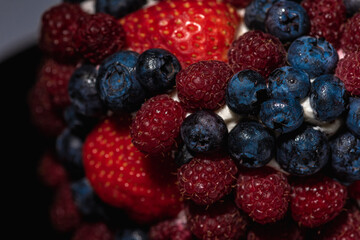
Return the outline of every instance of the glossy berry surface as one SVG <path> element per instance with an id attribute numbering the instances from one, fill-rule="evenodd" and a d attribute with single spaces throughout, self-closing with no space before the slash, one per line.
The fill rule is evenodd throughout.
<path id="1" fill-rule="evenodd" d="M 175 163 L 177 167 L 180 167 L 185 164 L 189 163 L 196 154 L 195 153 L 191 153 L 187 148 L 185 144 L 181 144 L 178 148 L 175 154 Z"/>
<path id="2" fill-rule="evenodd" d="M 350 101 L 349 107 L 349 111 L 346 120 L 346 124 L 348 128 L 353 134 L 359 138 L 360 138 L 360 98 L 351 98 Z"/>
<path id="3" fill-rule="evenodd" d="M 313 127 L 304 125 L 296 131 L 286 134 L 280 136 L 277 142 L 277 148 L 276 161 L 278 162 L 282 169 L 294 175 L 305 176 L 311 175 L 319 171 L 323 168 L 330 158 L 330 147 L 326 136 L 321 131 L 313 129 Z"/>
<path id="4" fill-rule="evenodd" d="M 228 83 L 226 90 L 226 103 L 229 108 L 233 111 L 239 114 L 257 114 L 260 108 L 260 104 L 266 99 L 266 81 L 258 72 L 251 70 L 244 70 L 237 73 L 232 77 Z"/>
<path id="5" fill-rule="evenodd" d="M 287 59 L 291 66 L 302 70 L 308 73 L 309 77 L 312 78 L 317 77 L 321 75 L 331 73 L 335 70 L 338 59 L 338 55 L 335 48 L 331 44 L 325 40 L 321 38 L 316 38 L 308 36 L 303 36 L 293 41 L 288 50 Z"/>
<path id="6" fill-rule="evenodd" d="M 269 167 L 265 167 L 261 168 L 243 171 L 240 171 L 239 176 L 237 181 L 236 196 L 235 202 L 239 208 L 248 214 L 255 221 L 262 224 L 272 223 L 283 218 L 288 208 L 290 190 L 290 186 L 284 173 L 279 172 Z"/>
<path id="7" fill-rule="evenodd" d="M 360 51 L 356 51 L 358 52 L 354 52 L 346 54 L 344 58 L 339 61 L 336 68 L 336 75 L 345 85 L 346 90 L 351 93 L 351 95 L 359 96 L 360 94 Z"/>
<path id="8" fill-rule="evenodd" d="M 339 78 L 333 75 L 322 75 L 314 80 L 311 85 L 310 98 L 310 104 L 313 109 L 316 118 L 322 121 L 330 121 L 334 120 L 341 115 L 344 111 L 347 103 L 347 99 L 345 87 Z"/>
<path id="9" fill-rule="evenodd" d="M 116 112 L 131 112 L 137 110 L 145 100 L 145 91 L 135 76 L 135 68 L 139 54 L 131 51 L 121 51 L 112 55 L 103 61 L 103 62 L 100 66 L 97 81 L 98 93 L 105 106 Z"/>
<path id="10" fill-rule="evenodd" d="M 184 165 L 179 169 L 177 174 L 178 180 L 178 185 L 180 192 L 185 199 L 190 199 L 197 204 L 202 205 L 209 205 L 218 201 L 226 195 L 230 193 L 234 184 L 238 170 L 235 164 L 230 157 L 212 157 L 194 157 L 189 163 Z"/>
<path id="11" fill-rule="evenodd" d="M 294 68 L 289 66 L 285 66 L 280 68 L 275 69 L 270 75 L 268 79 L 268 86 L 267 90 L 270 97 L 275 98 L 293 98 L 297 100 L 301 100 L 305 98 L 308 94 L 310 90 L 311 83 L 309 77 L 307 73 L 299 69 Z"/>
<path id="12" fill-rule="evenodd" d="M 68 129 L 70 129 L 71 132 L 80 137 L 83 138 L 89 133 L 96 124 L 98 122 L 98 118 L 92 117 L 88 117 L 83 115 L 78 112 L 74 105 L 71 104 L 71 105 L 64 110 L 63 116 Z"/>
<path id="13" fill-rule="evenodd" d="M 275 146 L 275 139 L 263 125 L 257 122 L 253 121 L 247 122 L 240 122 L 230 131 L 228 139 L 228 150 L 231 157 L 238 163 L 243 166 L 250 168 L 254 168 L 261 167 L 267 164 L 271 159 L 273 155 L 273 150 Z"/>
<path id="14" fill-rule="evenodd" d="M 175 85 L 175 80 L 177 73 L 181 70 L 181 66 L 178 60 L 173 54 L 166 50 L 157 48 L 153 48 L 145 51 L 139 57 L 136 66 L 136 78 L 141 84 L 151 95 L 155 95 L 160 93 L 164 93 L 167 91 L 172 89 Z"/>
<path id="15" fill-rule="evenodd" d="M 265 31 L 265 21 L 267 14 L 267 13 L 274 3 L 278 2 L 280 0 L 253 0 L 245 9 L 245 14 L 244 18 L 246 26 L 250 29 L 253 29 Z"/>
<path id="16" fill-rule="evenodd" d="M 197 153 L 201 153 L 212 152 L 220 150 L 225 147 L 228 133 L 227 127 L 223 119 L 218 115 L 213 112 L 205 110 L 200 110 L 185 118 L 181 126 L 180 131 L 181 137 L 189 151 Z"/>
<path id="17" fill-rule="evenodd" d="M 139 9 L 146 4 L 146 0 L 96 0 L 95 4 L 95 8 L 96 12 L 101 12 L 109 14 L 117 18 L 121 18 L 128 14 L 133 12 Z"/>
<path id="18" fill-rule="evenodd" d="M 349 182 L 353 182 L 359 180 L 360 180 L 360 139 L 355 136 L 349 132 L 346 132 L 341 134 L 335 138 L 331 142 L 331 165 L 337 177 L 342 180 Z"/>
<path id="19" fill-rule="evenodd" d="M 265 126 L 277 132 L 281 133 L 285 133 L 293 131 L 300 127 L 304 120 L 303 113 L 303 109 L 299 102 L 292 98 L 273 98 L 266 101 L 261 104 L 260 115 L 260 119 Z"/>
<path id="20" fill-rule="evenodd" d="M 310 21 L 306 11 L 301 5 L 295 2 L 291 1 L 280 1 L 275 3 L 274 3 L 267 13 L 265 21 L 266 30 L 271 34 L 279 38 L 283 42 L 291 42 L 297 38 L 301 36 L 305 35 L 309 32 L 310 28 Z"/>

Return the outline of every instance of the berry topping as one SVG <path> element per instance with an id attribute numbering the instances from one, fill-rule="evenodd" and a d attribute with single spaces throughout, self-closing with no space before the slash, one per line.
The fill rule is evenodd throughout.
<path id="1" fill-rule="evenodd" d="M 360 180 L 358 181 L 356 181 L 351 184 L 348 188 L 348 192 L 350 197 L 356 199 L 356 200 L 360 200 Z"/>
<path id="2" fill-rule="evenodd" d="M 228 139 L 228 149 L 229 153 L 234 160 L 241 165 L 250 168 L 254 168 L 261 167 L 265 165 L 270 161 L 273 156 L 274 149 L 275 145 L 275 139 L 262 124 L 254 121 L 250 121 L 248 122 L 240 122 L 230 131 Z"/>
<path id="3" fill-rule="evenodd" d="M 347 193 L 346 188 L 339 183 L 324 175 L 315 175 L 304 178 L 298 178 L 291 182 L 291 186 L 292 188 L 290 204 L 293 219 L 303 226 L 306 227 L 317 227 L 335 218 L 341 211 L 345 203 Z"/>
<path id="4" fill-rule="evenodd" d="M 297 100 L 301 100 L 305 98 L 308 94 L 310 90 L 311 83 L 309 77 L 307 73 L 299 69 L 294 68 L 289 66 L 279 68 L 275 69 L 270 75 L 268 79 L 268 86 L 267 90 L 270 97 L 275 98 L 293 98 Z"/>
<path id="5" fill-rule="evenodd" d="M 231 6 L 220 1 L 211 0 L 207 1 L 203 0 L 194 1 L 178 0 L 171 0 L 169 1 L 162 1 L 153 6 L 135 12 L 126 16 L 120 21 L 124 27 L 127 39 L 127 44 L 131 50 L 141 53 L 150 48 L 163 48 L 173 53 L 184 67 L 196 62 L 206 60 L 212 60 L 227 61 L 226 55 L 231 42 L 234 38 L 239 19 L 235 10 Z"/>
<path id="6" fill-rule="evenodd" d="M 254 0 L 246 7 L 245 11 L 245 15 L 244 18 L 246 26 L 250 29 L 255 29 L 263 31 L 265 31 L 265 21 L 267 13 L 274 3 L 278 2 L 280 0 Z"/>
<path id="7" fill-rule="evenodd" d="M 181 70 L 181 66 L 177 58 L 173 54 L 166 50 L 157 48 L 153 48 L 145 51 L 139 57 L 136 66 L 136 78 L 148 92 L 152 95 L 163 93 L 171 89 L 175 86 L 175 80 L 177 73 Z"/>
<path id="8" fill-rule="evenodd" d="M 229 63 L 235 73 L 242 70 L 249 69 L 259 72 L 263 77 L 267 77 L 272 71 L 279 67 L 285 66 L 286 56 L 286 52 L 284 47 L 279 40 L 279 39 L 269 34 L 258 31 L 249 31 L 241 36 L 231 44 L 231 46 L 228 52 Z"/>
<path id="9" fill-rule="evenodd" d="M 349 53 L 342 59 L 341 59 L 337 65 L 336 70 L 336 75 L 345 85 L 346 90 L 348 91 L 353 95 L 360 95 L 360 51 Z"/>
<path id="10" fill-rule="evenodd" d="M 204 205 L 209 205 L 221 199 L 231 191 L 234 183 L 235 182 L 238 169 L 233 161 L 229 157 L 209 156 L 200 156 L 192 159 L 189 163 L 184 165 L 179 169 L 177 174 L 179 190 L 184 197 L 190 199 L 197 204 Z"/>
<path id="11" fill-rule="evenodd" d="M 310 30 L 310 21 L 306 11 L 301 5 L 295 2 L 291 1 L 280 1 L 273 4 L 266 15 L 265 24 L 267 32 L 279 38 L 283 42 L 291 42 L 297 38 L 301 36 L 306 35 Z"/>
<path id="12" fill-rule="evenodd" d="M 224 121 L 220 116 L 213 112 L 206 110 L 200 110 L 186 117 L 182 124 L 180 129 L 181 137 L 185 144 L 187 148 L 190 152 L 199 153 L 212 153 L 220 150 L 224 148 L 226 144 L 228 132 L 227 127 Z"/>
<path id="13" fill-rule="evenodd" d="M 232 5 L 237 8 L 244 8 L 248 6 L 252 1 L 253 0 L 225 0 L 224 2 L 230 3 Z"/>
<path id="14" fill-rule="evenodd" d="M 103 12 L 111 15 L 117 18 L 120 18 L 139 9 L 145 5 L 147 1 L 145 0 L 96 0 L 95 6 L 96 10 L 96 12 Z"/>
<path id="15" fill-rule="evenodd" d="M 348 18 L 349 17 L 350 17 L 357 13 L 358 12 L 360 12 L 360 1 L 356 0 L 343 0 L 343 2 L 346 8 Z"/>
<path id="16" fill-rule="evenodd" d="M 97 81 L 98 92 L 101 99 L 107 107 L 115 112 L 132 112 L 138 109 L 145 100 L 145 91 L 136 78 L 136 69 L 135 69 L 139 54 L 131 51 L 120 51 L 105 59 L 100 66 Z"/>
<path id="17" fill-rule="evenodd" d="M 233 111 L 239 114 L 257 114 L 260 108 L 260 104 L 266 99 L 266 81 L 258 72 L 251 70 L 242 70 L 234 75 L 230 80 L 227 86 L 226 91 L 226 103 L 229 108 Z"/>
<path id="18" fill-rule="evenodd" d="M 316 38 L 307 36 L 303 36 L 293 41 L 288 50 L 287 59 L 291 66 L 302 70 L 308 73 L 310 78 L 317 77 L 321 75 L 331 73 L 335 70 L 338 59 L 338 55 L 335 48 L 328 42 L 322 38 Z"/>
<path id="19" fill-rule="evenodd" d="M 126 229 L 122 230 L 118 230 L 115 236 L 115 240 L 148 240 L 148 236 L 146 232 L 143 231 L 145 230 L 139 229 Z"/>
<path id="20" fill-rule="evenodd" d="M 220 240 L 235 240 L 245 235 L 246 228 L 248 223 L 247 217 L 239 211 L 233 202 L 229 200 L 227 200 L 220 202 L 216 202 L 215 204 L 208 206 L 200 206 L 189 202 L 189 203 L 186 209 L 186 213 L 188 221 L 188 225 L 191 231 L 197 238 L 205 240 L 217 239 Z"/>
<path id="21" fill-rule="evenodd" d="M 178 92 L 178 96 L 181 103 L 187 110 L 193 111 L 203 109 L 215 110 L 221 107 L 225 102 L 225 89 L 228 82 L 234 73 L 227 63 L 213 60 L 211 61 L 202 61 L 195 63 L 180 71 L 176 77 L 176 85 Z"/>
<path id="22" fill-rule="evenodd" d="M 159 154 L 170 151 L 174 149 L 179 139 L 180 127 L 185 117 L 185 112 L 179 103 L 171 99 L 169 95 L 162 94 L 154 97 L 145 102 L 136 114 L 131 126 L 131 132 L 132 142 L 136 148 L 145 153 L 152 154 Z"/>
<path id="23" fill-rule="evenodd" d="M 360 138 L 360 98 L 351 98 L 350 101 L 349 107 L 349 111 L 346 120 L 346 124 L 348 128 L 353 134 L 359 138 Z"/>
<path id="24" fill-rule="evenodd" d="M 345 52 L 349 53 L 357 51 L 360 51 L 360 12 L 356 14 L 345 23 L 343 27 L 343 31 L 341 39 L 341 47 Z M 360 0 L 359 2 L 359 9 L 360 7 Z"/>
<path id="25" fill-rule="evenodd" d="M 67 175 L 66 171 L 62 165 L 58 162 L 54 154 L 50 152 L 45 152 L 41 158 L 41 159 L 38 166 L 38 174 L 42 183 L 47 186 L 50 187 L 54 188 L 59 186 L 67 180 Z"/>
<path id="26" fill-rule="evenodd" d="M 236 197 L 235 201 L 238 207 L 248 214 L 255 221 L 262 224 L 271 223 L 283 218 L 286 212 L 287 212 L 289 199 L 290 187 L 285 174 L 277 171 L 269 167 L 263 167 L 258 169 L 247 170 L 240 171 L 237 182 Z"/>
<path id="27" fill-rule="evenodd" d="M 71 132 L 80 137 L 83 138 L 89 133 L 99 120 L 96 118 L 91 117 L 87 117 L 77 112 L 77 111 L 73 105 L 68 106 L 64 111 L 64 119 L 68 128 L 72 131 Z"/>
<path id="28" fill-rule="evenodd" d="M 281 135 L 277 140 L 277 148 L 276 161 L 278 162 L 282 169 L 294 175 L 306 176 L 311 175 L 317 172 L 322 168 L 323 168 L 328 161 L 330 156 L 330 147 L 326 137 L 322 132 L 313 128 L 313 127 L 304 125 L 299 129 L 290 133 Z"/>
<path id="29" fill-rule="evenodd" d="M 301 126 L 304 120 L 303 113 L 303 109 L 299 102 L 292 98 L 273 98 L 266 101 L 261 104 L 260 115 L 259 114 L 260 119 L 265 126 L 277 132 L 281 133 L 285 133 L 293 131 Z"/>
<path id="30" fill-rule="evenodd" d="M 84 223 L 75 231 L 73 236 L 71 240 L 113 240 L 114 238 L 114 234 L 105 223 L 100 222 L 97 222 L 93 223 Z"/>

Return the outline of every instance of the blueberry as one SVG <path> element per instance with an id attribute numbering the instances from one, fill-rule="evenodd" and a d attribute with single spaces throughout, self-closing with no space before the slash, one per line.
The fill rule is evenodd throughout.
<path id="1" fill-rule="evenodd" d="M 360 138 L 360 98 L 351 98 L 350 101 L 349 107 L 349 111 L 346 120 L 346 124 L 348 128 L 353 134 L 359 138 Z"/>
<path id="2" fill-rule="evenodd" d="M 77 112 L 85 116 L 94 117 L 102 116 L 105 112 L 105 110 L 99 95 L 97 91 L 96 85 L 97 71 L 95 65 L 85 64 L 76 69 L 72 75 L 69 81 L 68 88 L 69 95 L 71 102 L 74 106 Z"/>
<path id="3" fill-rule="evenodd" d="M 318 38 L 307 36 L 303 36 L 293 41 L 290 46 L 288 50 L 288 54 L 287 59 L 291 66 L 302 70 L 308 73 L 310 78 L 314 78 L 324 74 L 332 73 L 336 67 L 338 60 L 338 55 L 335 48 L 328 42 L 323 38 Z"/>
<path id="4" fill-rule="evenodd" d="M 89 117 L 82 115 L 76 111 L 75 107 L 71 104 L 64 111 L 64 119 L 67 125 L 67 126 L 71 131 L 73 133 L 81 138 L 85 138 L 87 135 L 93 128 L 98 122 L 98 118 Z"/>
<path id="5" fill-rule="evenodd" d="M 168 90 L 172 89 L 175 85 L 175 78 L 177 73 L 181 70 L 181 66 L 177 58 L 173 54 L 166 50 L 157 48 L 153 48 L 145 51 L 139 56 L 136 66 L 136 78 L 148 92 L 150 92 L 151 96 L 166 92 Z"/>
<path id="6" fill-rule="evenodd" d="M 63 162 L 64 166 L 68 172 L 70 179 L 78 179 L 84 177 L 85 174 L 82 159 L 82 150 L 83 140 L 71 132 L 67 127 L 56 139 L 56 149 L 57 155 L 62 162 Z"/>
<path id="7" fill-rule="evenodd" d="M 239 114 L 257 114 L 261 103 L 266 97 L 266 81 L 258 72 L 251 70 L 244 70 L 235 74 L 229 81 L 226 90 L 226 103 L 231 110 Z"/>
<path id="8" fill-rule="evenodd" d="M 96 12 L 103 12 L 113 16 L 117 18 L 121 18 L 130 13 L 135 11 L 139 9 L 147 3 L 147 1 L 145 0 L 96 0 L 95 9 L 96 7 Z"/>
<path id="9" fill-rule="evenodd" d="M 279 1 L 280 0 L 253 0 L 245 9 L 245 14 L 244 18 L 246 26 L 250 29 L 260 30 L 265 31 L 265 21 L 266 15 L 268 11 L 272 6 L 275 3 Z"/>
<path id="10" fill-rule="evenodd" d="M 146 240 L 148 239 L 147 234 L 143 231 L 145 230 L 139 229 L 125 229 L 121 231 L 120 230 L 116 232 L 115 236 L 115 240 Z"/>
<path id="11" fill-rule="evenodd" d="M 186 164 L 191 161 L 195 154 L 190 152 L 187 148 L 185 144 L 183 144 L 179 146 L 178 149 L 175 154 L 175 163 L 177 167 L 181 167 L 182 165 Z"/>
<path id="12" fill-rule="evenodd" d="M 103 61 L 99 69 L 99 73 L 97 79 L 97 86 L 100 97 L 107 107 L 114 112 L 132 112 L 138 110 L 141 105 L 145 100 L 146 95 L 145 91 L 141 85 L 137 80 L 135 74 L 135 68 L 139 54 L 132 51 L 121 51 L 112 55 Z"/>
<path id="13" fill-rule="evenodd" d="M 292 98 L 273 98 L 266 101 L 261 105 L 260 114 L 260 120 L 263 122 L 265 126 L 277 132 L 281 133 L 285 133 L 293 131 L 301 126 L 304 120 L 303 113 L 303 109 L 299 102 Z"/>
<path id="14" fill-rule="evenodd" d="M 275 69 L 270 75 L 268 79 L 268 88 L 267 88 L 269 96 L 273 98 L 293 98 L 297 100 L 301 100 L 305 98 L 308 94 L 310 90 L 311 83 L 309 77 L 307 73 L 301 70 L 292 67 L 286 66 L 279 68 Z"/>
<path id="15" fill-rule="evenodd" d="M 360 180 L 360 139 L 355 136 L 349 132 L 345 132 L 334 138 L 331 142 L 332 157 L 331 164 L 332 168 L 339 179 L 349 182 L 353 182 L 359 180 Z"/>
<path id="16" fill-rule="evenodd" d="M 326 136 L 320 131 L 315 129 L 311 126 L 305 125 L 293 132 L 281 135 L 278 139 L 277 144 L 276 160 L 283 169 L 291 174 L 301 176 L 306 176 L 314 174 L 324 167 L 330 158 L 330 147 Z"/>
<path id="17" fill-rule="evenodd" d="M 325 121 L 330 121 L 334 120 L 338 117 L 345 111 L 346 101 L 346 91 L 344 85 L 341 80 L 333 75 L 328 74 L 316 78 L 311 85 L 310 100 L 310 104 L 314 111 L 315 116 L 318 120 Z"/>
<path id="18" fill-rule="evenodd" d="M 253 121 L 248 121 L 244 122 L 239 122 L 230 132 L 228 138 L 228 150 L 231 157 L 237 162 L 241 165 L 250 168 L 254 168 L 261 167 L 267 164 L 271 159 L 273 155 L 273 150 L 275 146 L 275 139 L 263 125 L 257 122 Z"/>
<path id="19" fill-rule="evenodd" d="M 355 13 L 360 12 L 360 1 L 358 0 L 343 0 L 344 4 L 345 5 L 348 18 L 349 18 L 355 14 Z"/>
<path id="20" fill-rule="evenodd" d="M 199 110 L 185 118 L 182 124 L 180 129 L 181 137 L 189 151 L 196 153 L 213 152 L 220 149 L 225 146 L 227 139 L 228 132 L 227 127 L 223 119 L 212 111 L 204 110 Z"/>
<path id="21" fill-rule="evenodd" d="M 266 16 L 265 23 L 266 30 L 271 34 L 279 38 L 283 42 L 291 42 L 297 38 L 301 36 L 305 35 L 309 32 L 310 28 L 310 21 L 308 15 L 306 11 L 300 4 L 290 1 L 280 1 L 273 4 L 269 10 Z"/>

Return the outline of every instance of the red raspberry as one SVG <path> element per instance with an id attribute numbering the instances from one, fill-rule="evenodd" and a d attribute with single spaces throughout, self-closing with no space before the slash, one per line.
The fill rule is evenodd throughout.
<path id="1" fill-rule="evenodd" d="M 290 204 L 293 219 L 303 226 L 312 228 L 317 227 L 335 218 L 341 211 L 345 203 L 347 193 L 346 188 L 334 180 L 324 175 L 313 175 L 309 177 L 296 179 L 291 183 L 292 189 Z"/>
<path id="2" fill-rule="evenodd" d="M 74 41 L 78 51 L 82 56 L 84 58 L 92 63 L 97 64 L 101 63 L 105 58 L 118 51 L 124 47 L 125 43 L 125 33 L 121 25 L 113 16 L 103 13 L 98 13 L 93 15 L 88 15 L 82 18 L 81 19 L 78 29 L 74 37 Z"/>
<path id="3" fill-rule="evenodd" d="M 232 68 L 234 72 L 236 72 L 247 69 L 255 70 L 265 77 L 267 77 L 272 71 L 281 66 L 285 65 L 286 57 L 286 51 L 283 45 L 278 38 L 266 33 L 260 31 L 254 30 L 256 31 L 250 31 L 242 35 L 236 40 L 232 44 L 228 52 L 229 63 Z"/>
<path id="4" fill-rule="evenodd" d="M 180 104 L 172 99 L 169 95 L 163 94 L 154 97 L 145 102 L 136 114 L 131 126 L 131 131 L 132 143 L 142 152 L 150 154 L 156 154 L 168 152 L 174 148 L 177 142 L 180 130 L 180 127 L 185 117 L 185 112 Z"/>
<path id="5" fill-rule="evenodd" d="M 246 229 L 248 222 L 246 215 L 242 214 L 237 208 L 233 202 L 228 200 L 217 202 L 209 206 L 202 206 L 189 202 L 189 203 L 186 209 L 186 213 L 189 227 L 192 233 L 198 238 L 204 240 L 236 240 L 245 234 Z"/>
<path id="6" fill-rule="evenodd" d="M 177 218 L 161 222 L 151 227 L 149 233 L 149 239 L 152 240 L 169 240 L 167 239 L 176 240 L 191 240 L 192 236 L 190 230 L 188 229 L 186 217 L 184 213 L 184 211 L 182 211 Z"/>
<path id="7" fill-rule="evenodd" d="M 345 57 L 338 62 L 336 70 L 336 76 L 340 79 L 341 79 L 344 84 L 347 91 L 348 91 L 353 95 L 360 95 L 360 51 L 356 51 L 358 52 L 349 53 L 345 55 Z"/>
<path id="8" fill-rule="evenodd" d="M 216 110 L 225 104 L 225 90 L 228 82 L 233 74 L 232 70 L 227 63 L 210 59 L 209 61 L 202 61 L 194 63 L 179 72 L 176 77 L 176 85 L 178 92 L 178 96 L 181 103 L 187 110 L 195 111 L 196 110 L 203 109 Z"/>
<path id="9" fill-rule="evenodd" d="M 83 223 L 75 232 L 72 238 L 72 240 L 112 240 L 115 238 L 114 234 L 108 227 L 105 223 L 100 222 L 96 222 L 94 223 Z"/>
<path id="10" fill-rule="evenodd" d="M 73 37 L 77 30 L 78 26 L 78 21 L 80 17 L 86 15 L 86 13 L 82 11 L 78 4 L 62 3 L 49 9 L 43 13 L 42 20 L 40 40 L 40 48 L 52 57 L 56 58 L 57 60 L 64 61 L 75 61 L 77 58 L 76 48 L 73 41 Z"/>
<path id="11" fill-rule="evenodd" d="M 67 176 L 65 168 L 58 162 L 56 160 L 54 154 L 50 152 L 46 152 L 42 157 L 38 167 L 38 172 L 40 179 L 44 185 L 54 188 L 58 186 L 59 186 L 67 181 Z"/>
<path id="12" fill-rule="evenodd" d="M 59 231 L 64 232 L 69 232 L 76 229 L 80 225 L 81 221 L 81 216 L 73 199 L 73 196 L 70 187 L 69 183 L 66 182 L 59 187 L 56 192 L 54 198 L 52 205 L 50 207 L 50 216 L 51 222 L 54 228 Z"/>
<path id="13" fill-rule="evenodd" d="M 310 19 L 311 29 L 309 35 L 313 36 L 318 38 L 323 37 L 329 42 L 336 48 L 338 48 L 340 41 L 341 33 L 340 29 L 342 24 L 346 21 L 346 9 L 343 0 L 319 0 L 315 1 L 311 0 L 304 0 L 301 4 L 307 12 Z"/>
<path id="14" fill-rule="evenodd" d="M 178 169 L 178 184 L 180 192 L 187 198 L 189 198 L 198 204 L 205 205 L 211 204 L 219 200 L 230 192 L 233 184 L 236 180 L 236 175 L 238 170 L 234 162 L 228 157 L 201 156 L 193 158 L 188 164 L 185 164 Z"/>
<path id="15" fill-rule="evenodd" d="M 39 73 L 38 81 L 43 81 L 54 105 L 63 109 L 69 105 L 70 105 L 70 100 L 68 92 L 68 84 L 71 77 L 76 67 L 73 65 L 64 64 L 54 61 L 54 59 L 47 59 L 43 64 Z"/>
<path id="16" fill-rule="evenodd" d="M 360 51 L 360 13 L 357 13 L 351 18 L 343 25 L 343 31 L 341 39 L 341 47 L 344 51 L 349 53 L 357 51 Z"/>
<path id="17" fill-rule="evenodd" d="M 359 200 L 360 200 L 360 180 L 358 181 L 356 181 L 351 184 L 348 188 L 349 196 L 354 199 Z"/>
<path id="18" fill-rule="evenodd" d="M 248 170 L 240 172 L 237 182 L 237 189 L 235 202 L 240 209 L 249 214 L 250 217 L 255 221 L 262 224 L 274 222 L 280 219 L 282 219 L 287 211 L 289 199 L 290 187 L 285 174 L 277 171 L 272 168 L 266 166 L 261 168 Z"/>
<path id="19" fill-rule="evenodd" d="M 224 2 L 230 3 L 233 6 L 237 8 L 244 8 L 248 6 L 252 0 L 225 0 Z"/>

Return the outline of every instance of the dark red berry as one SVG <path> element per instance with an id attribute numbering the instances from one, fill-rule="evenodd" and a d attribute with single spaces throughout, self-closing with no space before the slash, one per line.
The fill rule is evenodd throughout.
<path id="1" fill-rule="evenodd" d="M 113 240 L 114 238 L 114 234 L 105 223 L 99 222 L 94 222 L 96 223 L 89 222 L 91 223 L 83 223 L 74 233 L 72 240 Z"/>
<path id="2" fill-rule="evenodd" d="M 360 200 L 360 180 L 358 181 L 356 181 L 351 184 L 348 188 L 348 192 L 350 197 L 357 200 Z"/>
<path id="3" fill-rule="evenodd" d="M 344 83 L 346 90 L 350 92 L 353 95 L 360 95 L 360 51 L 356 51 L 358 52 L 354 52 L 346 54 L 344 58 L 339 61 L 336 68 L 336 76 Z"/>
<path id="4" fill-rule="evenodd" d="M 360 13 L 357 13 L 351 18 L 343 25 L 343 31 L 341 39 L 341 47 L 345 52 L 349 53 L 357 51 L 360 51 Z"/>
<path id="5" fill-rule="evenodd" d="M 230 3 L 232 5 L 237 8 L 244 8 L 248 6 L 252 0 L 225 0 L 224 2 Z"/>
<path id="6" fill-rule="evenodd" d="M 59 186 L 65 182 L 67 181 L 67 174 L 65 168 L 58 162 L 57 161 L 55 155 L 49 151 L 49 152 L 44 153 L 44 154 L 41 159 L 38 168 L 38 174 L 40 178 L 40 179 L 44 185 L 54 188 Z"/>

